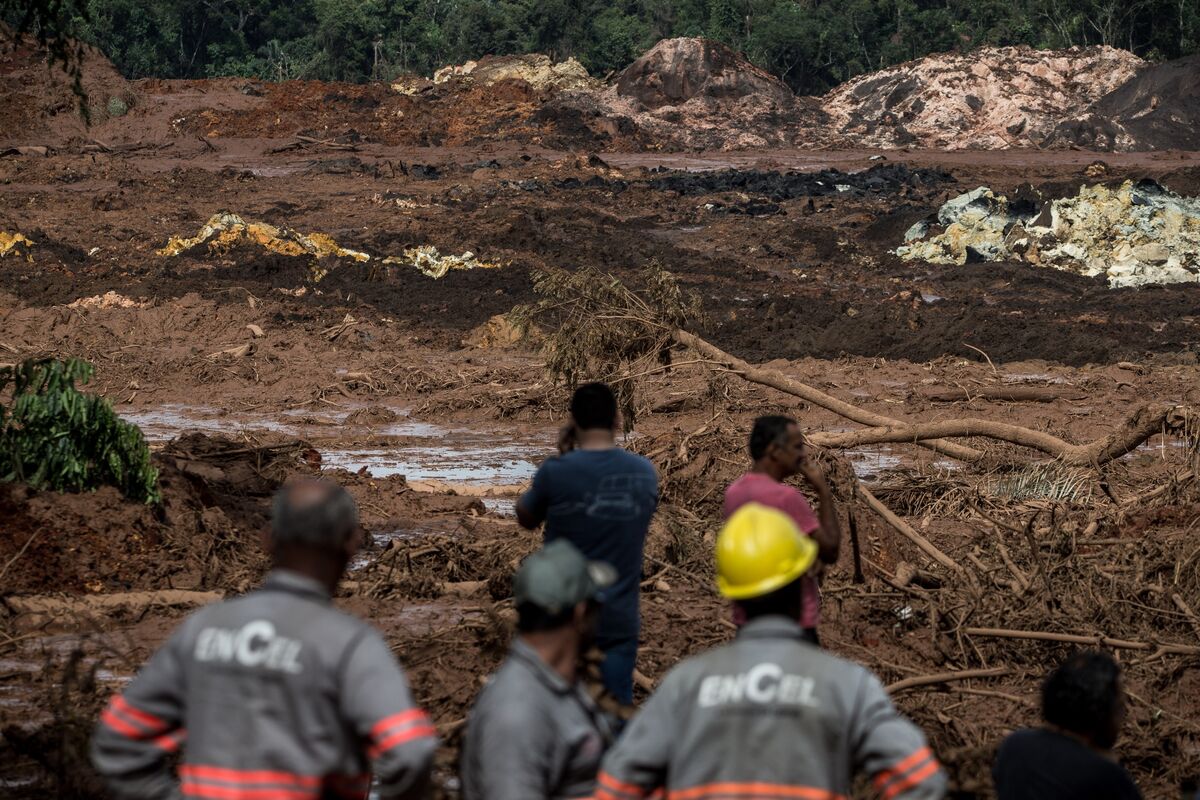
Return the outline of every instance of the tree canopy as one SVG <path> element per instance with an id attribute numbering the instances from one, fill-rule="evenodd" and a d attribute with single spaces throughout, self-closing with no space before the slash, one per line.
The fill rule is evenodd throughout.
<path id="1" fill-rule="evenodd" d="M 753 62 L 782 77 L 797 93 L 818 94 L 853 76 L 933 52 L 1022 43 L 1044 49 L 1108 43 L 1153 60 L 1165 60 L 1200 52 L 1200 3 L 1195 0 L 239 0 L 0 0 L 3 17 L 13 24 L 23 20 L 38 30 L 57 26 L 99 46 L 126 76 L 180 78 L 239 76 L 273 79 L 309 78 L 358 82 L 391 78 L 402 73 L 428 74 L 442 66 L 492 54 L 545 53 L 559 60 L 574 55 L 596 76 L 620 69 L 659 39 L 676 36 L 707 36 L 745 52 Z"/>

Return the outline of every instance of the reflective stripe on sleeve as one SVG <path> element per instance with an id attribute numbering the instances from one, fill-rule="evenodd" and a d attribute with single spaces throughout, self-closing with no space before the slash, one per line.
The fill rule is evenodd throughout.
<path id="1" fill-rule="evenodd" d="M 390 750 L 403 744 L 416 739 L 436 736 L 437 730 L 431 723 L 427 715 L 421 709 L 411 709 L 385 718 L 376 723 L 371 730 L 372 745 L 367 752 L 369 758 L 375 759 Z"/>
<path id="2" fill-rule="evenodd" d="M 648 796 L 650 792 L 633 784 L 623 782 L 602 771 L 597 775 L 597 790 L 595 794 L 595 800 L 639 800 Z"/>
<path id="3" fill-rule="evenodd" d="M 886 800 L 891 800 L 900 794 L 913 788 L 939 771 L 940 765 L 928 747 L 922 747 L 889 769 L 882 770 L 874 777 L 874 784 Z"/>

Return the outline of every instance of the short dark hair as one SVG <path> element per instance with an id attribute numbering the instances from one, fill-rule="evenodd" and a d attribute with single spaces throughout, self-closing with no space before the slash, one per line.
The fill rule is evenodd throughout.
<path id="1" fill-rule="evenodd" d="M 330 481 L 322 479 L 306 479 L 284 485 L 276 494 L 273 501 L 272 538 L 276 545 L 301 545 L 329 550 L 341 548 L 358 530 L 358 511 L 354 500 L 346 489 Z"/>
<path id="2" fill-rule="evenodd" d="M 1049 675 L 1042 686 L 1042 710 L 1044 719 L 1051 724 L 1068 731 L 1087 738 L 1100 747 L 1112 747 L 1116 738 L 1116 723 L 1121 701 L 1119 666 L 1109 654 L 1098 651 L 1080 651 L 1071 656 Z"/>
<path id="3" fill-rule="evenodd" d="M 750 455 L 753 460 L 757 461 L 764 457 L 770 446 L 780 441 L 786 436 L 789 426 L 798 424 L 797 420 L 787 416 L 777 415 L 769 415 L 756 418 L 750 435 L 749 444 Z"/>
<path id="4" fill-rule="evenodd" d="M 610 430 L 615 429 L 617 413 L 617 404 L 615 396 L 610 387 L 603 383 L 596 382 L 582 385 L 575 390 L 570 403 L 570 412 L 579 430 L 603 429 Z"/>
<path id="5" fill-rule="evenodd" d="M 795 619 L 799 618 L 802 607 L 803 597 L 801 578 L 761 597 L 738 600 L 737 603 L 744 613 L 747 621 L 761 617 L 779 615 Z"/>
<path id="6" fill-rule="evenodd" d="M 568 607 L 554 615 L 531 601 L 517 605 L 518 619 L 517 628 L 520 633 L 531 633 L 557 630 L 571 623 L 574 617 L 575 607 Z"/>

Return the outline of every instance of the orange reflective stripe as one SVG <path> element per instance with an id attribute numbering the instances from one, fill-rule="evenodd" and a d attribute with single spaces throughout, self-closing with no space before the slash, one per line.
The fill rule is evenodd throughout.
<path id="1" fill-rule="evenodd" d="M 940 768 L 939 763 L 935 760 L 930 760 L 925 766 L 907 775 L 901 777 L 884 791 L 885 800 L 891 800 L 901 793 L 917 786 L 923 781 L 937 773 Z"/>
<path id="2" fill-rule="evenodd" d="M 181 792 L 186 797 L 207 798 L 211 800 L 309 800 L 318 797 L 319 789 L 252 788 L 230 787 L 196 783 L 185 779 L 181 784 Z"/>
<path id="3" fill-rule="evenodd" d="M 165 731 L 171 727 L 169 723 L 162 719 L 131 705 L 120 695 L 114 695 L 111 700 L 111 707 L 123 716 L 132 720 L 157 733 Z"/>
<path id="4" fill-rule="evenodd" d="M 319 787 L 323 780 L 318 776 L 266 770 L 244 770 L 213 766 L 187 764 L 180 767 L 180 774 L 185 777 L 203 780 L 247 785 L 260 784 L 291 784 L 306 787 Z"/>
<path id="5" fill-rule="evenodd" d="M 611 793 L 614 792 L 618 794 L 638 798 L 643 798 L 648 795 L 648 791 L 636 785 L 620 781 L 609 774 L 603 771 L 598 774 L 597 779 L 599 784 Z"/>
<path id="6" fill-rule="evenodd" d="M 173 732 L 160 736 L 152 740 L 152 744 L 168 753 L 173 753 L 178 750 L 186 739 L 187 735 L 186 729 L 181 728 Z"/>
<path id="7" fill-rule="evenodd" d="M 728 782 L 703 785 L 681 790 L 668 790 L 667 795 L 668 800 L 694 800 L 720 797 L 729 798 L 793 798 L 800 800 L 844 800 L 843 796 L 829 790 L 815 787 L 775 784 L 758 782 L 740 783 Z"/>
<path id="8" fill-rule="evenodd" d="M 376 739 L 380 738 L 386 733 L 394 728 L 413 723 L 427 720 L 425 712 L 415 708 L 389 716 L 378 721 L 371 729 L 370 736 Z"/>
<path id="9" fill-rule="evenodd" d="M 927 758 L 932 757 L 932 753 L 928 747 L 921 747 L 892 767 L 881 770 L 873 780 L 878 789 L 882 790 L 885 784 L 921 763 Z"/>
<path id="10" fill-rule="evenodd" d="M 386 752 L 400 745 L 415 739 L 435 736 L 437 732 L 434 726 L 426 724 L 413 727 L 395 733 L 381 741 L 376 745 L 368 749 L 368 756 L 373 759 L 377 758 Z"/>

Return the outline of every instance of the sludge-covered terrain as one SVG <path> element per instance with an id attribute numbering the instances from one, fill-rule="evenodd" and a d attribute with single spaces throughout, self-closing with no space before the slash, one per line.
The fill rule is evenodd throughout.
<path id="1" fill-rule="evenodd" d="M 98 796 L 82 748 L 98 709 L 192 607 L 251 588 L 267 566 L 257 547 L 272 491 L 289 476 L 322 472 L 351 488 L 374 544 L 357 561 L 338 601 L 383 628 L 444 736 L 438 783 L 449 796 L 460 727 L 481 680 L 501 659 L 511 628 L 511 569 L 538 541 L 512 519 L 512 501 L 553 446 L 568 394 L 547 372 L 537 333 L 523 342 L 503 315 L 540 299 L 533 280 L 541 270 L 605 271 L 638 288 L 649 264 L 667 270 L 702 306 L 671 344 L 674 367 L 634 363 L 636 423 L 626 445 L 654 459 L 665 487 L 644 570 L 645 629 L 638 664 L 645 690 L 682 657 L 729 638 L 728 613 L 712 589 L 711 549 L 722 488 L 745 468 L 744 439 L 754 416 L 785 409 L 804 421 L 833 477 L 844 520 L 859 542 L 825 578 L 823 639 L 832 650 L 874 668 L 930 737 L 959 797 L 989 796 L 991 754 L 1004 733 L 1037 720 L 1037 686 L 1048 666 L 1082 643 L 1108 646 L 1127 670 L 1131 716 L 1117 751 L 1149 797 L 1174 797 L 1200 770 L 1200 591 L 1195 472 L 1199 286 L 1196 281 L 1111 288 L 1107 279 L 1020 258 L 906 259 L 895 254 L 914 225 L 981 185 L 1038 213 L 1056 200 L 1148 179 L 1184 198 L 1200 196 L 1200 159 L 1192 152 L 761 150 L 664 154 L 571 132 L 545 139 L 543 122 L 570 119 L 525 83 L 463 89 L 512 109 L 485 136 L 469 131 L 450 145 L 385 138 L 372 94 L 432 121 L 471 104 L 460 96 L 400 95 L 389 87 L 332 86 L 291 119 L 231 82 L 140 83 L 133 111 L 87 132 L 9 134 L 0 167 L 0 362 L 44 356 L 84 357 L 98 368 L 92 384 L 151 440 L 164 497 L 160 509 L 133 504 L 111 490 L 67 496 L 5 484 L 0 495 L 0 706 L 5 794 Z M 886 424 L 983 420 L 1045 435 L 957 436 L 956 455 L 854 432 Z M 245 224 L 186 249 L 167 243 L 194 237 L 223 211 Z M 1151 229 L 1125 237 L 1151 260 L 1173 239 Z M 862 411 L 853 422 L 817 396 L 788 394 L 797 382 Z M 1082 453 L 1055 445 L 1100 444 Z"/>

